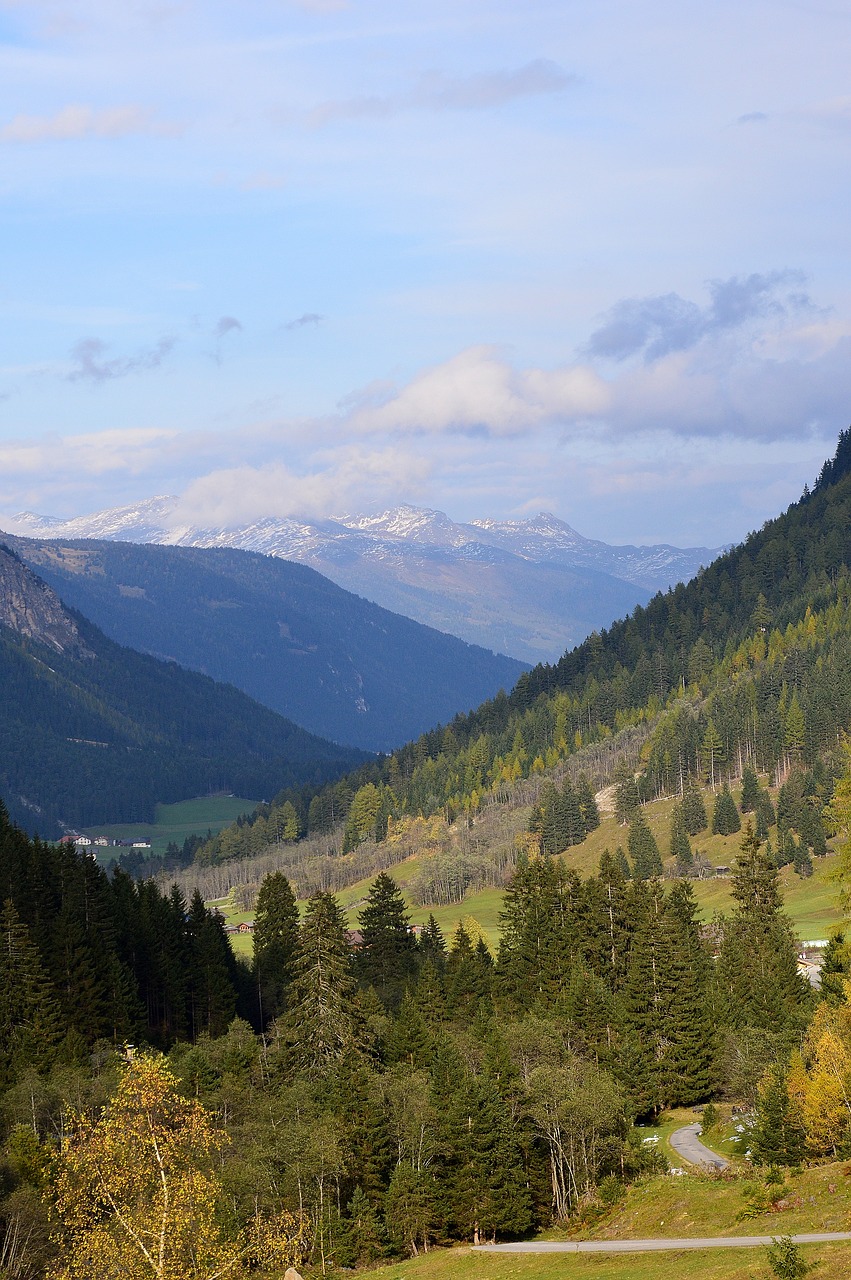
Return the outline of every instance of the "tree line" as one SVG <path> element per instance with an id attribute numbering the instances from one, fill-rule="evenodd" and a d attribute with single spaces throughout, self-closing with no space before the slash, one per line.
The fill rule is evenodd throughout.
<path id="1" fill-rule="evenodd" d="M 462 927 L 447 940 L 433 918 L 415 934 L 398 887 L 386 872 L 373 881 L 353 934 L 334 894 L 318 890 L 300 914 L 290 881 L 279 871 L 266 877 L 257 900 L 252 964 L 229 960 L 220 922 L 196 902 L 186 905 L 120 873 L 108 879 L 86 857 L 36 844 L 4 823 L 0 973 L 3 1087 L 2 1217 L 7 1230 L 26 1234 L 42 1251 L 29 1274 L 77 1275 L 66 1259 L 92 1255 L 86 1216 L 67 1208 L 86 1196 L 88 1159 L 119 1123 L 136 1123 L 149 1095 L 120 1093 L 134 1069 L 122 1061 L 121 1045 L 134 1033 L 140 1061 L 164 1063 L 148 1081 L 161 1109 L 171 1107 L 208 1133 L 196 1155 L 215 1205 L 215 1247 L 238 1249 L 241 1269 L 262 1274 L 276 1247 L 324 1268 L 416 1253 L 436 1244 L 517 1236 L 581 1213 L 658 1163 L 632 1126 L 669 1106 L 694 1104 L 724 1093 L 758 1098 L 763 1081 L 802 1039 L 816 997 L 798 975 L 793 932 L 782 911 L 776 867 L 751 827 L 746 828 L 732 879 L 734 910 L 710 931 L 700 928 L 689 882 L 627 877 L 618 857 L 604 853 L 598 873 L 583 880 L 554 857 L 521 858 L 506 890 L 497 953 Z M 100 1200 L 95 1222 L 100 1233 L 123 1230 L 116 1213 Z M 838 952 L 833 964 L 843 982 L 848 962 Z M 58 1215 L 52 1228 L 44 1215 L 51 1196 Z M 192 1120 L 180 1098 L 202 1107 Z M 248 1248 L 259 1232 L 267 1252 Z M 115 1155 L 119 1181 L 131 1176 Z"/>

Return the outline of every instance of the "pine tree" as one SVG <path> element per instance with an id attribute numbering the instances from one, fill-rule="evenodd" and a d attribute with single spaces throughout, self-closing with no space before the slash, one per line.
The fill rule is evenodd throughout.
<path id="1" fill-rule="evenodd" d="M 291 885 L 282 872 L 275 872 L 264 878 L 259 891 L 256 905 L 253 941 L 253 976 L 258 996 L 260 1025 L 266 1025 L 282 1013 L 286 1005 L 287 991 L 293 976 L 293 969 L 298 941 L 299 912 Z"/>
<path id="2" fill-rule="evenodd" d="M 741 829 L 741 823 L 737 809 L 728 785 L 726 783 L 722 790 L 716 797 L 713 809 L 712 828 L 712 834 L 728 835 L 733 834 Z"/>
<path id="3" fill-rule="evenodd" d="M 420 931 L 418 938 L 418 946 L 422 963 L 429 960 L 439 968 L 443 968 L 446 960 L 447 950 L 445 939 L 442 931 L 433 914 L 430 914 L 426 923 Z"/>
<path id="4" fill-rule="evenodd" d="M 568 872 L 560 861 L 543 858 L 519 863 L 505 893 L 500 920 L 502 931 L 497 969 L 500 993 L 514 1002 L 519 1009 L 529 1009 L 535 1001 L 549 999 L 566 984 L 577 945 L 575 909 L 578 893 L 578 883 L 575 873 Z"/>
<path id="5" fill-rule="evenodd" d="M 405 985 L 414 975 L 417 965 L 417 946 L 415 937 L 411 931 L 410 918 L 397 883 L 387 873 L 381 873 L 371 885 L 366 904 L 360 914 L 361 946 L 355 960 L 355 970 L 361 981 L 374 987 L 386 1008 L 391 1009 L 398 1007 Z"/>
<path id="6" fill-rule="evenodd" d="M 634 877 L 639 880 L 646 880 L 662 874 L 663 870 L 661 858 L 656 841 L 645 820 L 643 812 L 639 809 L 635 814 L 630 825 L 628 840 L 628 852 L 632 863 Z"/>
<path id="7" fill-rule="evenodd" d="M 724 745 L 711 717 L 707 724 L 702 746 L 702 751 L 704 763 L 704 772 L 713 791 L 715 790 L 717 765 L 724 759 Z"/>

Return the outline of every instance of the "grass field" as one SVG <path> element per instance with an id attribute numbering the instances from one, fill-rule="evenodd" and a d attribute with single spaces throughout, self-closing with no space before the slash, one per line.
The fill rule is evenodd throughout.
<path id="1" fill-rule="evenodd" d="M 260 801 L 237 797 L 218 795 L 193 799 L 173 804 L 157 804 L 154 824 L 116 824 L 87 828 L 86 834 L 93 837 L 102 835 L 110 839 L 135 840 L 150 840 L 152 855 L 163 856 L 171 840 L 181 846 L 188 835 L 206 835 L 208 829 L 216 833 L 236 820 L 240 815 L 252 812 Z M 104 848 L 99 855 L 100 859 L 114 857 L 117 851 L 113 848 Z"/>
<path id="2" fill-rule="evenodd" d="M 391 1264 L 372 1271 L 358 1273 L 357 1280 L 659 1280 L 664 1277 L 674 1280 L 771 1280 L 773 1274 L 768 1265 L 765 1249 L 678 1251 L 620 1256 L 555 1254 L 545 1255 L 509 1255 L 477 1254 L 466 1248 L 455 1248 L 450 1250 L 435 1250 L 408 1262 Z M 807 1262 L 817 1264 L 812 1280 L 846 1280 L 851 1273 L 851 1241 L 839 1244 L 806 1246 L 801 1251 Z"/>

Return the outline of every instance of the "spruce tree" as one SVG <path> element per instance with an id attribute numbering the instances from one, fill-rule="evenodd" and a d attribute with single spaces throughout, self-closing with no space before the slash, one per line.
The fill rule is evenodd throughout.
<path id="1" fill-rule="evenodd" d="M 265 1026 L 281 1014 L 286 1006 L 287 991 L 293 976 L 293 968 L 298 940 L 299 913 L 292 887 L 282 872 L 269 874 L 262 882 L 257 898 L 253 939 L 253 977 L 258 996 L 260 1026 Z"/>
<path id="2" fill-rule="evenodd" d="M 755 1122 L 751 1134 L 750 1146 L 754 1162 L 759 1165 L 778 1166 L 793 1166 L 802 1163 L 805 1151 L 805 1135 L 803 1119 L 796 1104 L 790 1099 L 787 1082 L 788 1064 L 777 1063 L 770 1068 L 761 1082 Z"/>
<path id="3" fill-rule="evenodd" d="M 600 815 L 593 788 L 584 773 L 579 779 L 577 787 L 577 792 L 585 830 L 587 834 L 600 827 Z"/>
<path id="4" fill-rule="evenodd" d="M 682 803 L 676 803 L 672 811 L 670 841 L 670 856 L 675 859 L 678 873 L 679 875 L 687 874 L 693 865 L 693 854 L 685 824 Z"/>
<path id="5" fill-rule="evenodd" d="M 762 845 L 748 824 L 732 874 L 732 895 L 736 904 L 732 917 L 724 921 L 723 936 L 716 973 L 719 995 L 729 1023 L 735 1027 L 752 1027 L 775 1031 L 793 1030 L 804 1024 L 812 999 L 811 989 L 798 972 L 795 939 L 789 920 L 783 913 L 777 868 L 770 862 Z"/>
<path id="6" fill-rule="evenodd" d="M 759 781 L 756 773 L 751 765 L 746 765 L 742 774 L 742 789 L 740 805 L 742 814 L 747 814 L 755 811 L 760 791 Z"/>
<path id="7" fill-rule="evenodd" d="M 726 783 L 722 790 L 716 797 L 713 809 L 712 828 L 712 834 L 729 835 L 738 832 L 741 828 L 741 823 L 736 806 L 728 785 Z"/>
<path id="8" fill-rule="evenodd" d="M 440 969 L 445 965 L 447 949 L 443 932 L 433 914 L 430 914 L 426 923 L 420 931 L 417 940 L 421 963 L 429 960 Z"/>
<path id="9" fill-rule="evenodd" d="M 640 801 L 638 787 L 633 771 L 626 762 L 622 760 L 615 769 L 616 788 L 615 793 L 615 815 L 618 822 L 622 825 L 628 824 L 639 807 Z"/>
<path id="10" fill-rule="evenodd" d="M 11 899 L 7 899 L 0 915 L 0 1086 L 8 1089 L 22 1071 L 47 1068 L 51 1063 L 60 1034 L 59 1010 L 38 952 Z"/>
<path id="11" fill-rule="evenodd" d="M 686 830 L 689 836 L 695 836 L 707 828 L 707 816 L 702 794 L 694 783 L 690 782 L 686 787 L 683 796 L 683 814 Z"/>
<path id="12" fill-rule="evenodd" d="M 639 880 L 646 880 L 662 874 L 663 868 L 657 843 L 645 820 L 643 812 L 639 809 L 634 815 L 630 826 L 627 844 L 635 878 Z"/>
<path id="13" fill-rule="evenodd" d="M 361 982 L 373 986 L 387 1009 L 397 1008 L 405 986 L 415 974 L 417 963 L 417 941 L 411 930 L 410 919 L 399 887 L 389 874 L 381 873 L 371 885 L 366 903 L 360 914 L 361 946 L 355 958 L 355 971 Z"/>
<path id="14" fill-rule="evenodd" d="M 354 1001 L 356 987 L 353 975 L 344 914 L 335 897 L 331 893 L 317 892 L 310 899 L 300 928 L 294 975 L 287 1011 L 280 1021 L 296 1068 L 322 1077 L 328 1074 L 355 1042 L 357 1028 Z"/>
<path id="15" fill-rule="evenodd" d="M 575 873 L 567 871 L 561 861 L 542 858 L 519 863 L 505 893 L 500 920 L 502 929 L 497 970 L 500 994 L 512 1001 L 518 1009 L 527 1009 L 538 1000 L 545 1001 L 566 984 L 577 945 L 575 906 L 578 899 L 578 882 Z"/>

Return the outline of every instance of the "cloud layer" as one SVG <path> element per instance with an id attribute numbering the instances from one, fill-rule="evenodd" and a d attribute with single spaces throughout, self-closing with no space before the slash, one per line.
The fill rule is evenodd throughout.
<path id="1" fill-rule="evenodd" d="M 136 134 L 153 133 L 158 134 L 174 132 L 174 126 L 156 125 L 151 111 L 137 105 L 129 105 L 97 109 L 85 104 L 69 104 L 50 116 L 18 114 L 0 130 L 0 141 L 25 144 L 49 141 L 69 141 L 92 137 L 104 139 L 116 139 Z"/>

